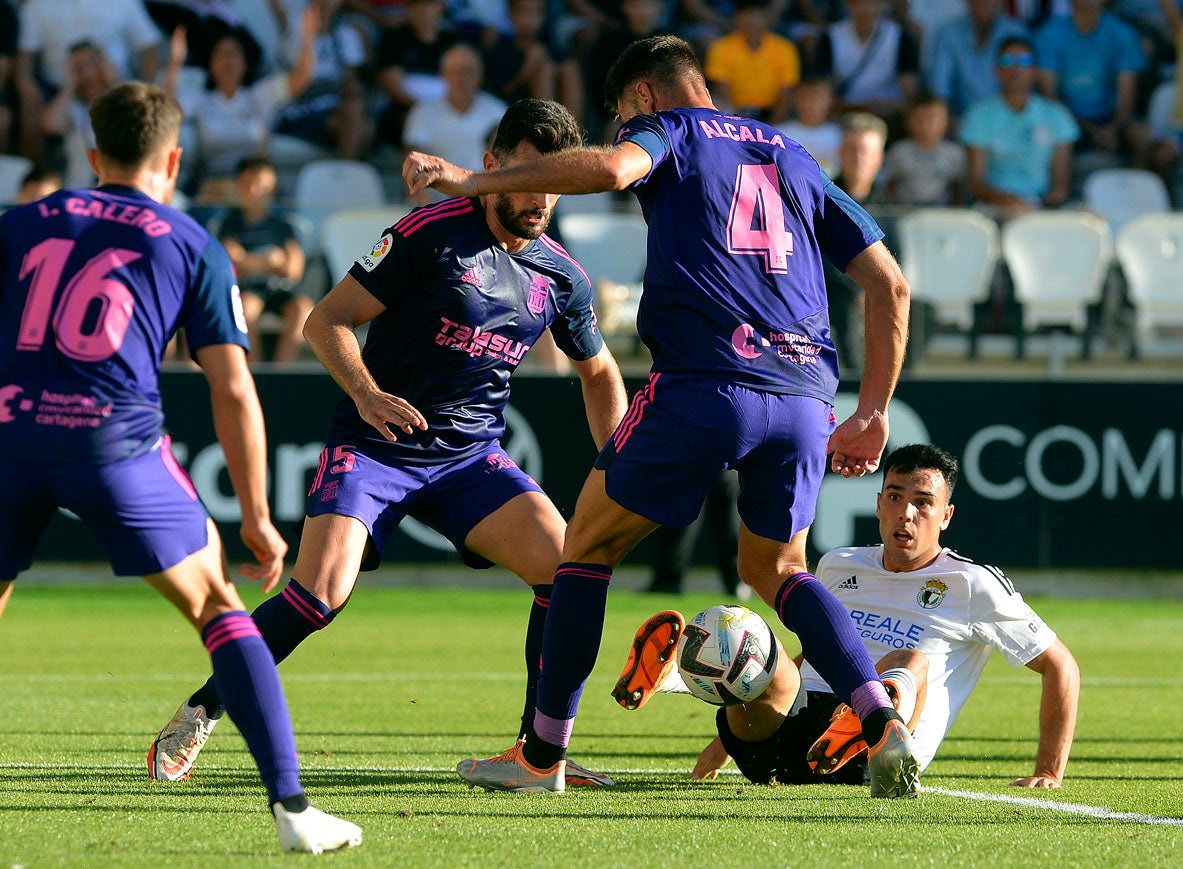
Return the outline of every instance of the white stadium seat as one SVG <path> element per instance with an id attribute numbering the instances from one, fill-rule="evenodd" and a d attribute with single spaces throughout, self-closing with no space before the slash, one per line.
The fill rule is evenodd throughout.
<path id="1" fill-rule="evenodd" d="M 1112 259 L 1112 239 L 1108 224 L 1096 215 L 1081 211 L 1040 211 L 1019 216 L 1008 222 L 1002 230 L 1002 250 L 1013 280 L 1016 301 L 1022 304 L 1022 330 L 1029 333 L 1043 326 L 1066 326 L 1073 332 L 1083 334 L 1083 356 L 1089 354 L 1088 308 L 1100 302 Z M 1022 356 L 1023 337 L 1020 333 L 1018 350 Z"/>
<path id="2" fill-rule="evenodd" d="M 638 283 L 643 276 L 646 261 L 647 225 L 639 214 L 611 212 L 597 213 L 574 213 L 563 216 L 558 220 L 564 247 L 580 264 L 593 283 L 605 279 L 624 284 Z"/>
<path id="3" fill-rule="evenodd" d="M 1146 170 L 1127 168 L 1099 169 L 1088 175 L 1083 184 L 1083 194 L 1086 206 L 1108 222 L 1113 233 L 1117 233 L 1126 222 L 1147 214 L 1167 213 L 1171 210 L 1169 193 L 1162 179 L 1156 174 Z"/>
<path id="4" fill-rule="evenodd" d="M 328 264 L 330 285 L 335 285 L 346 274 L 353 263 L 361 254 L 366 253 L 381 236 L 383 230 L 393 225 L 412 209 L 408 205 L 389 205 L 350 208 L 334 211 L 324 219 L 320 234 L 321 246 Z"/>
<path id="5" fill-rule="evenodd" d="M 586 272 L 595 291 L 600 324 L 606 334 L 635 334 L 636 312 L 640 297 L 640 286 L 646 265 L 648 228 L 642 216 L 636 213 L 611 212 L 563 214 L 558 220 L 564 247 Z"/>
<path id="6" fill-rule="evenodd" d="M 33 167 L 33 162 L 25 157 L 13 155 L 0 155 L 0 207 L 10 206 L 15 203 L 23 178 Z"/>
<path id="7" fill-rule="evenodd" d="M 1156 328 L 1167 327 L 1183 327 L 1183 214 L 1145 215 L 1127 223 L 1118 235 L 1115 244 L 1116 254 L 1126 278 L 1130 299 L 1135 307 L 1135 352 L 1144 352 Z"/>
<path id="8" fill-rule="evenodd" d="M 974 306 L 987 300 L 996 270 L 999 253 L 999 230 L 995 221 L 976 211 L 964 209 L 934 209 L 916 210 L 905 215 L 897 222 L 897 236 L 900 244 L 901 266 L 911 286 L 913 298 L 930 305 L 939 324 L 953 326 L 970 336 L 970 356 L 976 354 L 976 335 L 974 331 Z"/>
<path id="9" fill-rule="evenodd" d="M 308 162 L 300 170 L 297 176 L 294 199 L 296 210 L 308 217 L 319 231 L 327 215 L 340 209 L 361 206 L 378 206 L 384 204 L 385 198 L 381 175 L 375 167 L 366 162 L 350 160 L 327 159 Z"/>

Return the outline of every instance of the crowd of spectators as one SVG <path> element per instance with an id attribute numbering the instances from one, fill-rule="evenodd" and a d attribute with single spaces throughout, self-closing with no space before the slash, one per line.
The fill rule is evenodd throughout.
<path id="1" fill-rule="evenodd" d="M 289 162 L 333 156 L 395 166 L 404 147 L 426 149 L 477 169 L 490 132 L 505 104 L 525 96 L 559 99 L 583 122 L 592 141 L 611 142 L 616 126 L 601 97 L 605 72 L 625 44 L 663 31 L 683 35 L 699 50 L 718 106 L 776 124 L 805 146 L 854 199 L 875 206 L 978 205 L 1003 218 L 1028 210 L 1072 204 L 1088 171 L 1104 166 L 1132 166 L 1157 172 L 1178 205 L 1183 106 L 1176 83 L 1176 52 L 1183 26 L 1183 0 L 586 0 L 45 0 L 0 0 L 0 152 L 30 157 L 42 177 L 55 172 L 68 186 L 90 183 L 88 104 L 104 89 L 129 77 L 159 81 L 176 94 L 186 109 L 184 194 L 200 203 L 236 203 L 235 172 L 244 162 L 265 157 L 281 168 Z M 268 16 L 274 39 L 259 38 L 258 16 Z"/>

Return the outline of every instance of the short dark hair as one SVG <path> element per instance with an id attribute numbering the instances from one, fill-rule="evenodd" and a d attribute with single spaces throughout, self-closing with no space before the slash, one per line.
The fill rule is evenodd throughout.
<path id="1" fill-rule="evenodd" d="M 957 459 L 950 453 L 940 447 L 929 444 L 909 444 L 893 451 L 882 461 L 882 469 L 885 480 L 888 473 L 894 472 L 904 474 L 912 473 L 922 470 L 935 470 L 940 472 L 945 481 L 950 497 L 959 477 L 959 465 Z"/>
<path id="2" fill-rule="evenodd" d="M 276 173 L 277 171 L 275 166 L 267 157 L 257 155 L 245 157 L 239 161 L 234 172 L 236 177 L 249 172 L 257 172 L 267 170 Z"/>
<path id="3" fill-rule="evenodd" d="M 1031 54 L 1035 53 L 1034 45 L 1031 40 L 1024 36 L 1016 34 L 1004 38 L 997 48 L 996 55 L 996 59 L 1009 51 L 1016 46 L 1024 49 Z"/>
<path id="4" fill-rule="evenodd" d="M 643 79 L 651 80 L 659 86 L 671 87 L 688 82 L 702 84 L 705 88 L 705 79 L 699 59 L 690 44 L 681 38 L 670 35 L 658 35 L 634 42 L 624 50 L 609 70 L 605 79 L 605 104 L 611 111 L 615 112 L 620 98 L 630 84 Z"/>
<path id="5" fill-rule="evenodd" d="M 909 111 L 915 109 L 929 107 L 939 107 L 948 108 L 948 103 L 944 98 L 932 91 L 922 91 L 913 101 Z"/>
<path id="6" fill-rule="evenodd" d="M 498 125 L 490 149 L 499 160 L 503 160 L 523 142 L 528 142 L 543 154 L 574 148 L 582 144 L 584 139 L 583 130 L 571 112 L 563 104 L 550 100 L 520 99 L 509 106 Z"/>
<path id="7" fill-rule="evenodd" d="M 797 87 L 808 86 L 824 86 L 831 89 L 833 88 L 833 82 L 830 76 L 816 71 L 806 71 L 801 77 L 798 83 Z"/>
<path id="8" fill-rule="evenodd" d="M 62 182 L 61 176 L 56 172 L 45 166 L 40 164 L 35 164 L 22 178 L 20 185 L 22 188 L 28 184 L 51 183 L 61 186 Z"/>
<path id="9" fill-rule="evenodd" d="M 182 119 L 182 110 L 176 99 L 158 87 L 139 82 L 130 82 L 112 87 L 92 103 L 89 112 L 97 149 L 102 155 L 124 167 L 136 167 L 175 139 L 179 132 Z"/>

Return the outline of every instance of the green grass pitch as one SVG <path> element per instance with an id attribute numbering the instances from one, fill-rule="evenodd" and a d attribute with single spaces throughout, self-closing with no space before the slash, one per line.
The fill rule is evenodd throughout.
<path id="1" fill-rule="evenodd" d="M 713 734 L 713 708 L 686 696 L 659 697 L 639 712 L 625 713 L 608 697 L 636 625 L 655 610 L 675 605 L 689 614 L 721 600 L 701 593 L 673 599 L 617 590 L 611 596 L 601 656 L 584 695 L 570 755 L 617 778 L 615 789 L 534 796 L 472 792 L 453 772 L 462 757 L 497 753 L 510 745 L 521 709 L 522 639 L 529 600 L 525 590 L 367 588 L 363 585 L 333 627 L 309 640 L 281 669 L 296 729 L 306 787 L 315 804 L 362 824 L 366 840 L 358 850 L 321 857 L 335 866 L 1007 866 L 1183 866 L 1183 603 L 1160 601 L 1032 601 L 1078 657 L 1083 677 L 1077 737 L 1064 789 L 1035 792 L 1008 788 L 1009 780 L 1031 772 L 1037 737 L 1039 676 L 1025 669 L 1011 670 L 998 654 L 924 779 L 928 791 L 915 801 L 872 801 L 862 787 L 754 787 L 735 774 L 704 784 L 687 780 L 697 753 Z M 222 723 L 188 782 L 166 785 L 147 780 L 145 754 L 150 740 L 207 672 L 208 661 L 193 631 L 146 587 L 132 582 L 88 587 L 19 586 L 0 628 L 0 866 L 279 866 L 303 858 L 280 855 L 253 764 L 232 724 Z"/>

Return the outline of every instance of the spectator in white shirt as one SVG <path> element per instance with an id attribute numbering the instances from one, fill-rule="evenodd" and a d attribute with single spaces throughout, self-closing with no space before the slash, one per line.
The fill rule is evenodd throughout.
<path id="1" fill-rule="evenodd" d="M 457 44 L 444 53 L 440 70 L 448 88 L 442 98 L 416 103 L 408 115 L 404 135 L 405 148 L 437 155 L 460 167 L 474 171 L 481 171 L 490 135 L 496 128 L 507 107 L 503 101 L 480 90 L 483 72 L 482 60 L 476 50 L 465 44 Z M 430 202 L 431 198 L 422 198 L 421 203 Z"/>
<path id="2" fill-rule="evenodd" d="M 312 45 L 320 21 L 314 9 L 305 12 L 302 24 L 302 49 L 291 71 L 276 73 L 250 85 L 246 84 L 247 65 L 243 47 L 235 36 L 226 34 L 213 45 L 209 62 L 207 89 L 193 94 L 177 94 L 186 116 L 194 121 L 200 170 L 200 194 L 204 199 L 223 200 L 229 197 L 236 167 L 245 157 L 266 155 L 271 120 L 280 106 L 302 93 L 311 80 L 314 59 Z M 175 93 L 176 76 L 184 62 L 187 49 L 183 30 L 173 36 L 166 89 Z"/>

